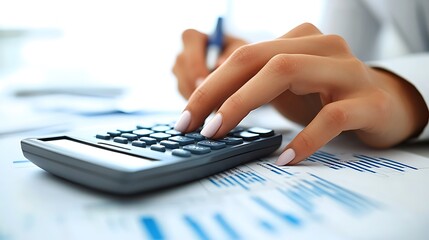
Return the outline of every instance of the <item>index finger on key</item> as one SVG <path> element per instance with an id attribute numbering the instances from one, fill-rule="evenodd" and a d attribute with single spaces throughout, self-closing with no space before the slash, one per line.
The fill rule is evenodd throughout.
<path id="1" fill-rule="evenodd" d="M 193 92 L 185 109 L 175 127 L 177 131 L 185 132 L 194 130 L 201 126 L 208 115 L 218 107 L 250 79 L 273 57 L 279 54 L 285 53 L 294 54 L 304 54 L 324 56 L 331 54 L 332 44 L 327 41 L 320 41 L 320 38 L 304 38 L 302 39 L 281 39 L 243 46 L 238 49 L 228 58 L 226 62 L 208 76 L 204 82 Z"/>

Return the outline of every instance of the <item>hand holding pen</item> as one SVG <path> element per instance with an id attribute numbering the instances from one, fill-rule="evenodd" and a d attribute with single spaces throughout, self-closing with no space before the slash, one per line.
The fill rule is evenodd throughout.
<path id="1" fill-rule="evenodd" d="M 180 92 L 185 98 L 189 98 L 194 91 L 214 69 L 221 65 L 238 47 L 248 44 L 244 40 L 227 35 L 225 35 L 223 28 L 224 21 L 223 18 L 218 18 L 216 26 L 212 34 L 209 36 L 194 29 L 188 29 L 184 31 L 182 35 L 183 43 L 183 50 L 177 57 L 173 68 L 173 72 L 178 80 L 178 87 Z"/>

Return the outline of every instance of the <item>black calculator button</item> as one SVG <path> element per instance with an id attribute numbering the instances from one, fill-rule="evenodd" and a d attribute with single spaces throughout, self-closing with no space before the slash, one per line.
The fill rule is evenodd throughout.
<path id="1" fill-rule="evenodd" d="M 115 131 L 117 130 L 113 131 L 108 131 L 107 134 L 108 134 L 112 137 L 116 137 L 121 135 L 122 133 L 119 131 Z"/>
<path id="2" fill-rule="evenodd" d="M 151 129 L 155 132 L 165 132 L 172 129 L 170 128 L 172 127 L 165 125 L 157 125 L 159 126 L 155 126 Z"/>
<path id="3" fill-rule="evenodd" d="M 226 137 L 224 138 L 219 141 L 224 142 L 228 145 L 237 145 L 243 143 L 243 139 L 241 138 L 230 137 Z"/>
<path id="4" fill-rule="evenodd" d="M 218 141 L 208 140 L 204 140 L 197 143 L 197 145 L 201 146 L 208 147 L 213 150 L 217 150 L 226 147 L 226 143 Z"/>
<path id="5" fill-rule="evenodd" d="M 274 131 L 270 129 L 268 129 L 257 127 L 251 127 L 253 128 L 249 128 L 248 131 L 254 133 L 258 134 L 262 137 L 269 137 L 274 135 Z"/>
<path id="6" fill-rule="evenodd" d="M 260 138 L 259 134 L 253 133 L 246 131 L 242 131 L 244 132 L 239 132 L 234 134 L 235 137 L 238 137 L 242 138 L 246 141 L 253 141 Z"/>
<path id="7" fill-rule="evenodd" d="M 135 130 L 134 129 L 133 134 L 135 134 L 139 137 L 143 137 L 148 136 L 153 133 L 154 133 L 154 131 L 147 129 L 137 129 L 139 130 Z"/>
<path id="8" fill-rule="evenodd" d="M 162 145 L 158 144 L 154 144 L 156 145 L 152 145 L 150 148 L 150 149 L 155 151 L 164 152 L 166 151 L 166 147 Z"/>
<path id="9" fill-rule="evenodd" d="M 199 146 L 195 144 L 191 144 L 193 145 L 187 145 L 182 148 L 185 150 L 187 150 L 194 154 L 206 154 L 210 152 L 211 151 L 209 147 Z"/>
<path id="10" fill-rule="evenodd" d="M 155 133 L 148 135 L 152 138 L 156 139 L 158 141 L 166 140 L 170 137 L 172 136 L 169 134 L 158 132 L 160 133 Z"/>
<path id="11" fill-rule="evenodd" d="M 175 149 L 180 147 L 179 143 L 172 141 L 168 140 L 164 140 L 159 143 L 169 149 Z"/>
<path id="12" fill-rule="evenodd" d="M 156 142 L 158 141 L 154 138 L 148 137 L 142 137 L 138 140 L 145 142 L 147 144 L 145 145 L 150 145 L 158 143 Z"/>
<path id="13" fill-rule="evenodd" d="M 128 139 L 128 141 L 133 141 L 138 139 L 138 136 L 136 134 L 128 133 L 125 133 L 121 134 L 121 137 Z"/>
<path id="14" fill-rule="evenodd" d="M 165 132 L 165 133 L 169 134 L 173 136 L 177 136 L 182 135 L 182 133 L 176 130 L 172 129 Z"/>
<path id="15" fill-rule="evenodd" d="M 179 143 L 181 146 L 191 144 L 192 144 L 196 141 L 192 138 L 191 138 L 183 136 L 172 136 L 174 137 L 170 137 L 169 140 L 172 141 Z"/>
<path id="16" fill-rule="evenodd" d="M 184 135 L 187 137 L 192 138 L 197 141 L 204 140 L 205 138 L 204 136 L 199 133 L 194 132 L 192 133 L 188 133 Z"/>
<path id="17" fill-rule="evenodd" d="M 112 140 L 115 142 L 119 143 L 126 144 L 128 143 L 128 139 L 123 137 L 116 137 Z"/>
<path id="18" fill-rule="evenodd" d="M 175 149 L 173 150 L 172 151 L 172 155 L 182 157 L 190 157 L 192 155 L 190 151 L 185 150 L 181 149 Z"/>
<path id="19" fill-rule="evenodd" d="M 137 140 L 132 142 L 132 146 L 140 147 L 144 147 L 142 148 L 146 147 L 146 143 L 142 141 Z"/>
<path id="20" fill-rule="evenodd" d="M 108 140 L 112 137 L 108 134 L 96 134 L 96 138 L 99 139 Z"/>

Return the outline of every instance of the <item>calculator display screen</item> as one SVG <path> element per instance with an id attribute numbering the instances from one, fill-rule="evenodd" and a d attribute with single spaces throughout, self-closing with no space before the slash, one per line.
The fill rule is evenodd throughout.
<path id="1" fill-rule="evenodd" d="M 67 139 L 56 139 L 47 141 L 48 143 L 53 144 L 58 147 L 63 148 L 69 152 L 75 153 L 74 157 L 85 161 L 104 166 L 121 170 L 135 170 L 146 167 L 153 164 L 155 161 L 141 157 L 134 156 L 109 150 Z"/>

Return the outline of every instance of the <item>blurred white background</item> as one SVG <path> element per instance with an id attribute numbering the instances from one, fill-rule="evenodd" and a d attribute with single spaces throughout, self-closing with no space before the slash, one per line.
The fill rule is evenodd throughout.
<path id="1" fill-rule="evenodd" d="M 279 36 L 299 24 L 306 21 L 318 23 L 323 0 L 267 0 L 263 1 L 241 0 L 183 0 L 179 1 L 167 0 L 147 1 L 139 0 L 76 0 L 72 1 L 60 0 L 0 0 L 0 90 L 39 88 L 56 86 L 69 87 L 102 86 L 116 86 L 134 90 L 141 96 L 142 104 L 148 104 L 151 98 L 168 99 L 172 95 L 179 100 L 175 79 L 171 72 L 175 58 L 181 49 L 181 33 L 188 28 L 194 28 L 207 33 L 213 30 L 217 15 L 224 15 L 227 26 L 227 32 L 253 40 L 261 40 Z"/>

